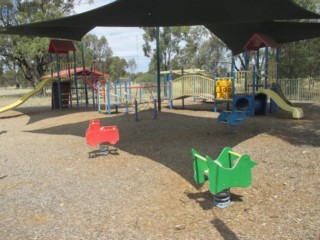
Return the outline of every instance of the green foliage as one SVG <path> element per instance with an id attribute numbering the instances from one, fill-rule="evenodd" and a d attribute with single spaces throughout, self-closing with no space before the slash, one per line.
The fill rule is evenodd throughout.
<path id="1" fill-rule="evenodd" d="M 95 61 L 99 62 L 106 61 L 110 58 L 111 58 L 113 54 L 111 49 L 109 46 L 107 39 L 103 36 L 99 39 L 96 35 L 88 34 L 83 37 L 82 41 L 84 45 L 86 53 L 86 57 Z"/>
<path id="2" fill-rule="evenodd" d="M 141 85 L 156 85 L 156 81 L 155 74 L 147 73 L 138 73 L 134 78 L 134 82 L 137 83 L 139 83 Z"/>
<path id="3" fill-rule="evenodd" d="M 225 67 L 226 58 L 227 54 L 227 49 L 224 43 L 203 27 L 198 26 L 196 27 L 192 27 L 190 33 L 187 38 L 187 43 L 186 45 L 175 58 L 177 66 L 175 66 L 175 69 L 182 68 L 200 68 L 212 73 L 217 71 L 217 70 Z"/>
<path id="4" fill-rule="evenodd" d="M 84 63 L 85 67 L 89 67 L 102 72 L 109 73 L 110 73 L 110 64 L 112 56 L 113 55 L 112 50 L 109 45 L 107 40 L 103 35 L 100 39 L 96 35 L 88 34 L 83 37 L 82 43 L 78 42 L 76 43 L 78 51 L 77 54 L 77 66 L 82 66 L 82 49 L 83 47 L 84 59 Z"/>
<path id="5" fill-rule="evenodd" d="M 200 68 L 212 72 L 216 71 L 217 68 L 225 68 L 224 64 L 227 50 L 224 44 L 204 27 L 200 26 L 195 26 L 191 27 L 170 27 L 162 28 L 160 35 L 161 66 L 161 70 L 169 69 L 192 68 Z M 156 55 L 155 50 L 151 48 L 151 43 L 155 41 L 155 28 L 144 28 L 145 31 L 144 36 L 145 43 L 143 47 L 146 56 L 151 57 L 151 62 L 149 66 L 149 72 L 155 72 L 156 60 Z"/>
<path id="6" fill-rule="evenodd" d="M 0 38 L 0 57 L 7 66 L 16 64 L 23 73 L 25 78 L 34 85 L 38 84 L 40 77 L 44 74 L 46 65 L 49 63 L 49 57 L 47 52 L 49 40 L 45 38 L 32 37 L 25 37 L 1 35 Z M 18 0 L 12 1 L 6 0 L 0 2 L 0 26 L 11 26 L 46 20 L 65 16 L 73 13 L 73 4 L 80 1 L 66 0 L 55 0 L 57 1 L 39 0 L 30 1 L 22 0 Z"/>
<path id="7" fill-rule="evenodd" d="M 136 69 L 137 69 L 137 65 L 135 59 L 130 59 L 129 61 L 128 59 L 127 65 L 128 65 L 127 69 L 129 70 L 130 74 L 133 74 Z"/>
<path id="8" fill-rule="evenodd" d="M 117 80 L 121 77 L 125 76 L 126 72 L 125 70 L 128 66 L 128 65 L 125 59 L 122 59 L 118 57 L 112 57 L 108 62 L 110 72 L 110 78 L 112 81 L 116 81 Z"/>
<path id="9" fill-rule="evenodd" d="M 172 57 L 178 53 L 181 47 L 181 42 L 185 39 L 190 27 L 181 26 L 183 27 L 162 27 L 160 30 L 160 45 L 162 69 L 170 69 L 171 61 Z M 156 40 L 156 33 L 155 28 L 143 28 L 145 32 L 143 35 L 143 38 L 145 42 L 143 46 L 143 50 L 146 57 L 151 57 L 151 63 L 149 66 L 149 71 L 155 72 L 156 67 L 156 53 L 155 49 L 152 49 L 152 44 L 154 44 Z"/>
<path id="10" fill-rule="evenodd" d="M 312 78 L 319 77 L 320 73 L 320 38 L 316 39 L 306 40 L 298 42 L 283 45 L 281 49 L 280 74 L 281 78 L 301 78 L 308 77 Z"/>
<path id="11" fill-rule="evenodd" d="M 320 77 L 320 38 L 316 38 L 314 39 L 304 40 L 302 41 L 285 44 L 281 47 L 280 64 L 280 78 L 303 78 L 307 77 L 311 78 Z M 316 0 L 295 0 L 295 2 L 304 8 L 309 10 L 315 12 L 319 13 L 320 1 Z"/>
<path id="12" fill-rule="evenodd" d="M 29 86 L 29 82 L 26 81 L 21 71 L 18 71 L 13 68 L 11 69 L 6 69 L 6 71 L 1 73 L 0 76 L 0 86 L 5 87 L 10 87 L 8 86 L 15 87 L 27 87 Z"/>
<path id="13" fill-rule="evenodd" d="M 310 11 L 316 12 L 317 10 L 317 6 L 320 2 L 319 0 L 294 0 L 295 4 L 296 3 L 300 6 Z"/>

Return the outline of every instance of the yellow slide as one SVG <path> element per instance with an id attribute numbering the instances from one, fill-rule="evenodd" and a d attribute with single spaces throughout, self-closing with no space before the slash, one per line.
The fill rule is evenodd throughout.
<path id="1" fill-rule="evenodd" d="M 2 108 L 0 108 L 0 113 L 10 110 L 19 106 L 25 102 L 31 97 L 35 94 L 39 92 L 44 86 L 47 82 L 51 81 L 51 79 L 49 78 L 41 81 L 39 85 L 33 90 L 21 97 L 20 99 L 13 103 Z"/>
<path id="2" fill-rule="evenodd" d="M 284 101 L 277 93 L 270 89 L 262 89 L 258 91 L 257 90 L 257 94 L 261 93 L 266 95 L 272 99 L 279 107 L 286 111 L 291 112 L 292 112 L 293 116 L 293 118 L 298 119 L 304 118 L 303 111 L 301 108 L 291 106 Z"/>

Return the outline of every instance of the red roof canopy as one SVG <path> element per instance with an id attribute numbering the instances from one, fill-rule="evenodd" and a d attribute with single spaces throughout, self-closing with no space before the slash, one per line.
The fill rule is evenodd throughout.
<path id="1" fill-rule="evenodd" d="M 91 70 L 87 68 L 85 69 L 82 68 L 84 67 L 78 67 L 80 68 L 76 68 L 76 74 L 79 76 L 91 76 L 93 73 L 94 78 L 105 78 L 109 77 L 109 74 L 104 73 L 96 70 Z M 69 75 L 69 71 L 73 76 L 74 72 L 74 69 L 70 69 L 70 70 L 67 69 L 59 71 L 59 76 L 62 77 L 66 77 Z M 54 78 L 58 76 L 57 72 L 55 72 L 55 73 L 43 76 L 42 79 L 50 78 L 54 77 Z"/>
<path id="2" fill-rule="evenodd" d="M 259 34 L 255 33 L 250 39 L 245 46 L 244 49 L 251 50 L 257 50 L 262 47 L 267 47 L 276 48 L 280 47 L 280 43 L 279 45 L 274 39 L 267 35 L 263 34 Z"/>
<path id="3" fill-rule="evenodd" d="M 51 40 L 49 46 L 48 52 L 51 53 L 68 53 L 70 51 L 76 51 L 76 48 L 72 41 L 68 40 Z"/>

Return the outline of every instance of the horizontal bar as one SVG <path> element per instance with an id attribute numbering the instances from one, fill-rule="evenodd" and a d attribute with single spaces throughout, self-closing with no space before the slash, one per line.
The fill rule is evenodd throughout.
<path id="1" fill-rule="evenodd" d="M 232 155 L 234 155 L 238 157 L 242 157 L 240 156 L 242 155 L 235 152 L 231 151 L 227 152 Z"/>
<path id="2" fill-rule="evenodd" d="M 206 157 L 205 159 L 203 156 L 196 154 L 195 155 L 196 157 L 204 161 L 206 161 Z"/>

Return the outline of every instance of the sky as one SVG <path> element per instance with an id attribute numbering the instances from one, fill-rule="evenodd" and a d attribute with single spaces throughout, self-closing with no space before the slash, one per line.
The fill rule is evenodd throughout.
<path id="1" fill-rule="evenodd" d="M 99 38 L 105 36 L 113 52 L 113 56 L 117 56 L 126 59 L 127 61 L 131 59 L 135 59 L 137 66 L 136 72 L 148 72 L 148 66 L 150 62 L 150 58 L 145 57 L 142 48 L 144 41 L 142 37 L 143 30 L 139 28 L 121 27 L 97 27 L 88 33 L 97 35 Z M 113 0 L 94 0 L 92 4 L 88 4 L 87 0 L 83 0 L 81 4 L 75 5 L 75 9 L 76 13 L 81 13 L 107 4 L 113 2 Z"/>

